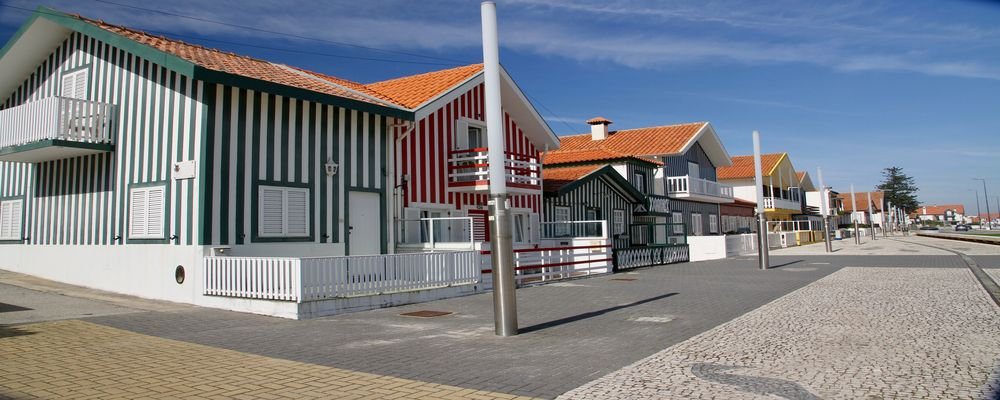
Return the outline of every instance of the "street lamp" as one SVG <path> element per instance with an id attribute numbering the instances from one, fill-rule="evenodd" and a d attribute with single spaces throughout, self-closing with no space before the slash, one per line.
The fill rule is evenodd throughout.
<path id="1" fill-rule="evenodd" d="M 990 218 L 990 211 L 988 199 L 988 194 L 986 186 L 986 182 L 985 178 L 971 178 L 974 180 L 979 180 L 983 182 L 984 190 L 984 197 L 986 200 L 987 222 L 987 228 L 992 230 L 992 222 Z M 978 194 L 977 197 L 978 200 Z"/>

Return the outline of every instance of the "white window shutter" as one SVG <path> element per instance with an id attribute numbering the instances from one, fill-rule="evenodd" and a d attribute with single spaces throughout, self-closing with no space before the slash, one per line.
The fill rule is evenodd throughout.
<path id="1" fill-rule="evenodd" d="M 259 218 L 258 222 L 259 228 L 259 236 L 264 237 L 271 237 L 283 235 L 283 205 L 284 195 L 283 191 L 277 188 L 269 188 L 261 186 L 259 190 L 260 194 L 259 199 Z"/>
<path id="2" fill-rule="evenodd" d="M 287 211 L 287 236 L 299 237 L 308 236 L 309 231 L 308 216 L 308 191 L 304 189 L 290 189 L 286 191 L 287 195 L 286 209 Z"/>
<path id="3" fill-rule="evenodd" d="M 0 202 L 0 239 L 10 239 L 12 235 L 13 216 L 13 212 L 12 202 Z"/>
<path id="4" fill-rule="evenodd" d="M 538 213 L 531 213 L 530 216 L 529 229 L 530 239 L 529 239 L 531 243 L 540 243 L 540 219 Z"/>
<path id="5" fill-rule="evenodd" d="M 64 97 L 74 98 L 75 86 L 75 74 L 69 73 L 71 74 L 64 74 L 62 77 L 61 96 Z"/>
<path id="6" fill-rule="evenodd" d="M 152 238 L 160 238 L 164 236 L 164 207 L 165 187 L 153 187 L 146 190 L 147 196 L 146 227 L 145 236 Z"/>
<path id="7" fill-rule="evenodd" d="M 404 208 L 403 215 L 403 228 L 404 230 L 403 235 L 404 243 L 420 243 L 420 228 L 421 220 L 420 222 L 421 211 L 417 208 L 411 208 Z"/>
<path id="8" fill-rule="evenodd" d="M 87 97 L 86 93 L 87 81 L 87 70 L 83 70 L 76 73 L 76 76 L 74 84 L 75 87 L 74 92 L 74 97 L 78 99 L 86 99 Z"/>
<path id="9" fill-rule="evenodd" d="M 130 197 L 130 223 L 129 236 L 139 238 L 143 237 L 147 235 L 147 191 L 144 189 L 132 189 Z"/>
<path id="10" fill-rule="evenodd" d="M 464 150 L 469 148 L 468 135 L 468 131 L 469 125 L 467 121 L 459 120 L 456 123 L 456 128 L 454 136 L 454 150 Z"/>
<path id="11" fill-rule="evenodd" d="M 16 240 L 20 240 L 22 238 L 23 200 L 18 200 L 11 202 L 11 225 L 10 237 Z"/>

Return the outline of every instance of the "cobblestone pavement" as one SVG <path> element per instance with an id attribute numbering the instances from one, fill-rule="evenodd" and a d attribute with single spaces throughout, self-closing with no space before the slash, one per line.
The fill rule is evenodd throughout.
<path id="1" fill-rule="evenodd" d="M 567 399 L 662 398 L 739 398 L 836 399 L 895 398 L 918 399 L 973 399 L 995 395 L 1000 389 L 996 371 L 1000 357 L 1000 309 L 994 305 L 967 269 L 884 268 L 846 268 L 747 314 L 563 395 Z"/>
<path id="2" fill-rule="evenodd" d="M 517 396 L 377 375 L 259 356 L 138 334 L 81 321 L 59 321 L 13 327 L 7 326 L 0 329 L 0 398 L 21 399 L 33 398 L 120 399 L 154 398 L 263 399 L 295 399 L 318 398 L 357 399 L 368 398 L 429 399 L 513 399 Z"/>

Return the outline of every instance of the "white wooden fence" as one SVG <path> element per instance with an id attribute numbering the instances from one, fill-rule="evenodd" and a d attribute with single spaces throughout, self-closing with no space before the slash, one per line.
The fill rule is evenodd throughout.
<path id="1" fill-rule="evenodd" d="M 109 104 L 63 97 L 49 97 L 0 111 L 0 125 L 5 129 L 0 138 L 0 147 L 16 146 L 44 140 L 56 139 L 92 143 L 114 143 L 114 133 L 111 128 L 113 118 L 114 106 Z"/>
<path id="2" fill-rule="evenodd" d="M 600 240 L 566 246 L 520 249 L 514 250 L 514 260 L 515 280 L 518 285 L 537 283 L 549 281 L 611 272 L 613 268 L 613 261 L 611 251 L 611 245 L 605 240 Z M 492 282 L 492 260 L 490 251 L 482 251 L 481 263 L 484 282 Z"/>
<path id="3" fill-rule="evenodd" d="M 387 255 L 301 258 L 261 257 L 206 257 L 204 261 L 204 294 L 209 295 L 299 302 L 409 291 L 475 283 L 480 280 L 478 252 L 473 251 L 458 252 L 422 253 Z"/>

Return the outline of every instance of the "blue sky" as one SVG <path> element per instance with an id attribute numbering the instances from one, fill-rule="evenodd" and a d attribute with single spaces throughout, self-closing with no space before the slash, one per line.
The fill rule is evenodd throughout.
<path id="1" fill-rule="evenodd" d="M 852 182 L 858 191 L 871 189 L 881 180 L 880 169 L 895 164 L 917 180 L 920 201 L 930 204 L 963 203 L 975 212 L 974 188 L 983 189 L 972 177 L 987 178 L 991 208 L 996 208 L 1000 191 L 1000 60 L 1000 3 L 985 1 L 861 1 L 853 2 L 745 1 L 616 1 L 498 0 L 502 62 L 559 134 L 586 132 L 585 119 L 600 115 L 613 120 L 617 129 L 707 120 L 712 122 L 732 155 L 751 153 L 751 130 L 761 130 L 764 152 L 788 151 L 796 168 L 814 175 L 820 166 L 829 185 L 844 193 Z M 40 4 L 240 53 L 366 82 L 480 61 L 479 1 L 332 1 L 325 5 L 303 0 L 273 1 L 214 1 L 56 0 L 47 2 L 10 0 L 0 10 L 0 36 L 5 42 L 29 14 L 13 7 L 33 9 Z M 144 7 L 197 18 L 191 19 L 128 7 Z M 257 31 L 232 25 L 255 26 Z"/>

